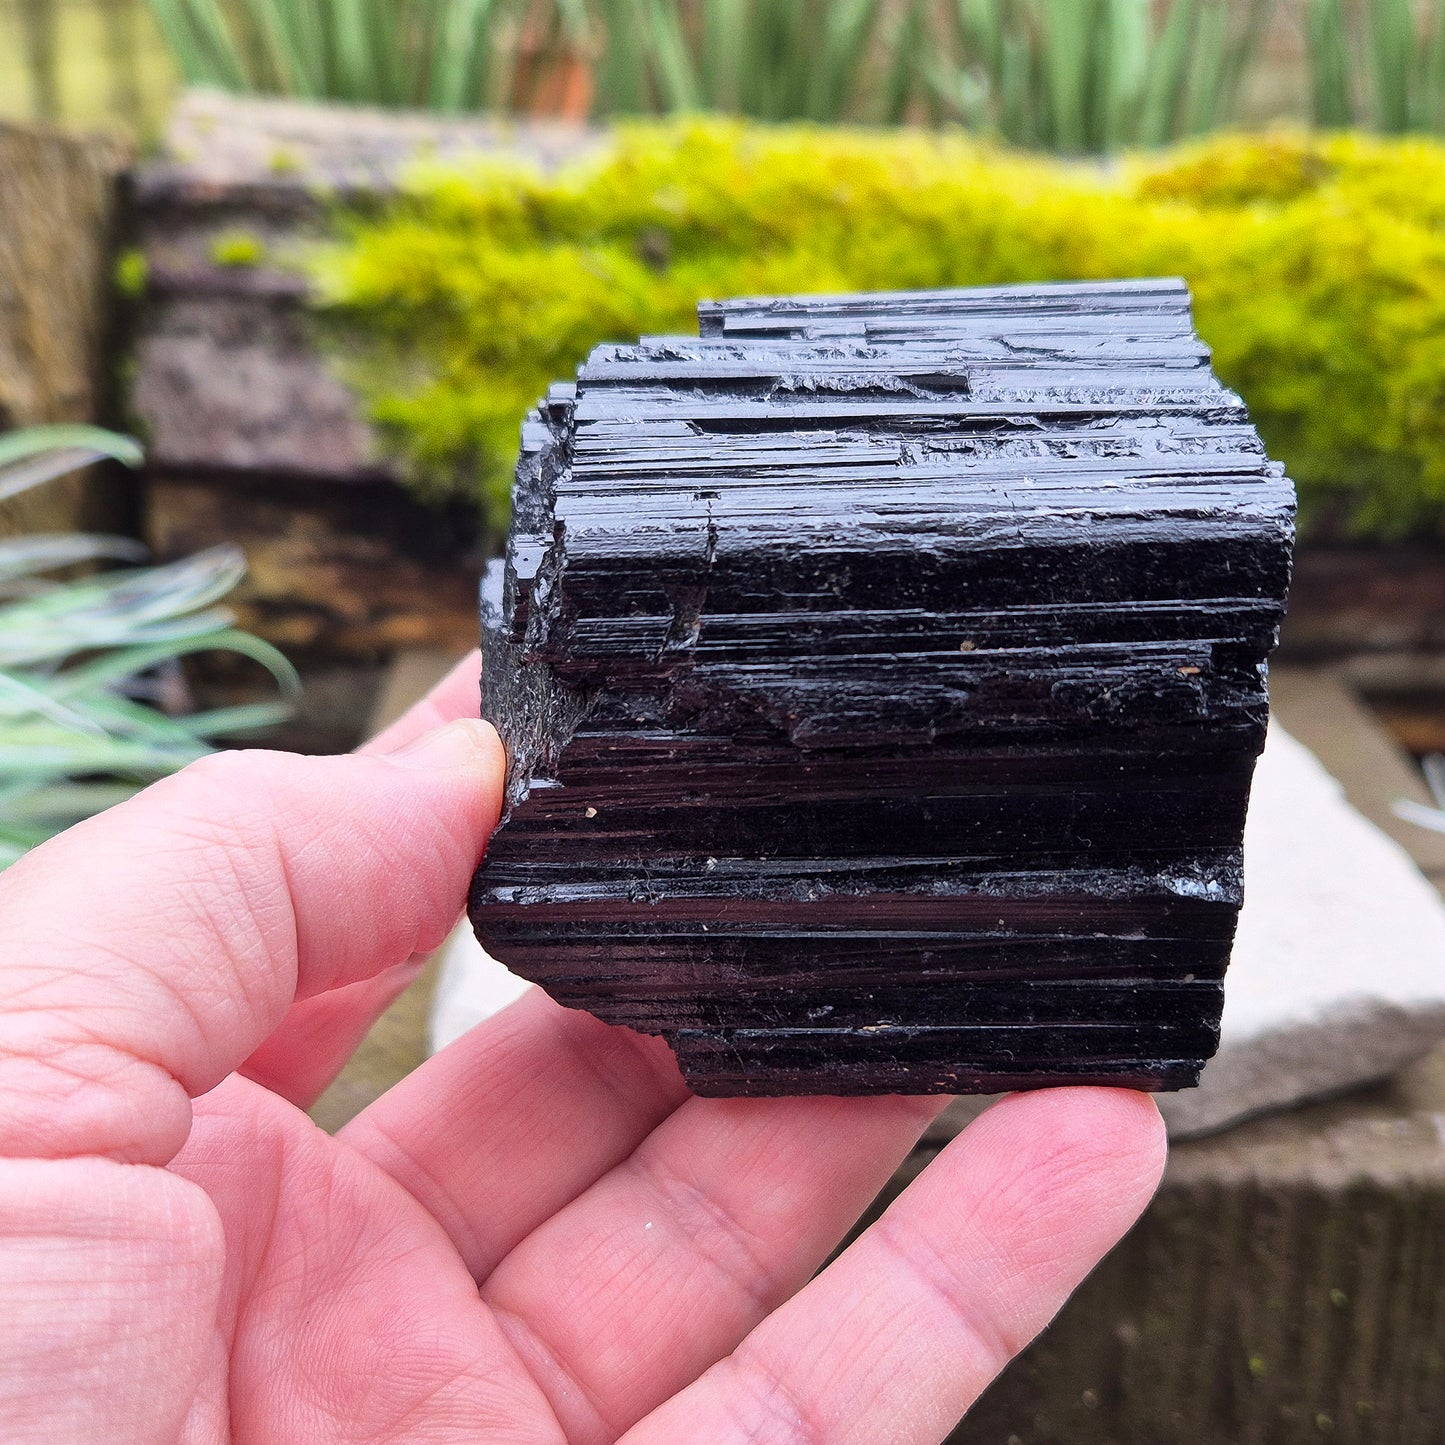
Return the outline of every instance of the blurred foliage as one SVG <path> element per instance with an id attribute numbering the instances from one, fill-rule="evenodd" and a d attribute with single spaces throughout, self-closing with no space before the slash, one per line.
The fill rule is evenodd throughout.
<path id="1" fill-rule="evenodd" d="M 0 116 L 91 125 L 119 121 L 135 134 L 149 136 L 160 126 L 177 81 L 176 70 L 145 0 L 0 0 Z"/>
<path id="2" fill-rule="evenodd" d="M 1093 0 L 951 0 L 951 39 L 925 67 L 934 91 L 964 124 L 1014 143 L 1069 153 L 1105 153 L 1127 146 L 1149 146 L 1208 131 L 1237 118 L 1240 86 L 1246 67 L 1257 52 L 1274 5 L 1268 0 Z"/>
<path id="3" fill-rule="evenodd" d="M 596 72 L 596 109 L 606 114 L 716 110 L 770 120 L 806 119 L 833 121 L 846 117 L 899 121 L 915 92 L 931 40 L 922 27 L 924 0 L 910 0 L 902 8 L 872 0 L 657 0 L 588 0 L 588 14 L 600 51 Z"/>
<path id="4" fill-rule="evenodd" d="M 113 281 L 119 295 L 128 300 L 134 300 L 144 295 L 149 281 L 149 263 L 143 251 L 135 247 L 128 247 L 117 253 L 113 268 Z"/>
<path id="5" fill-rule="evenodd" d="M 74 573 L 99 561 L 138 562 L 144 550 L 126 538 L 67 533 L 0 540 L 0 869 L 55 833 L 211 751 L 212 739 L 265 727 L 287 716 L 300 682 L 290 665 L 271 645 L 234 629 L 232 614 L 219 603 L 246 572 L 240 551 L 225 545 L 167 565 Z M 138 466 L 141 452 L 133 440 L 87 426 L 51 426 L 0 434 L 0 500 L 104 457 Z M 251 658 L 267 670 L 281 687 L 283 700 L 178 714 L 157 706 L 180 657 L 220 650 Z"/>
<path id="6" fill-rule="evenodd" d="M 540 31 L 563 25 L 578 39 L 586 22 L 581 0 L 547 0 L 543 5 L 522 0 L 148 0 L 186 82 L 237 91 L 399 106 L 421 106 L 444 112 L 484 109 L 509 103 L 520 27 L 530 22 L 529 43 L 542 39 Z"/>
<path id="7" fill-rule="evenodd" d="M 557 108 L 603 115 L 719 111 L 769 120 L 882 121 L 952 118 L 1015 142 L 1081 153 L 1157 142 L 1207 129 L 1234 117 L 1241 75 L 1258 48 L 1271 0 L 1003 0 L 148 0 L 188 82 L 233 90 L 457 110 Z"/>
<path id="8" fill-rule="evenodd" d="M 891 5 L 869 0 L 590 0 L 589 13 L 603 39 L 597 73 L 597 109 L 606 114 L 711 110 L 769 120 L 952 119 L 1013 143 L 1077 153 L 1110 151 L 1126 144 L 1153 144 L 1211 128 L 1236 115 L 1240 78 L 1260 42 L 1273 0 L 1103 0 L 911 0 Z"/>
<path id="9" fill-rule="evenodd" d="M 1423 6 L 1413 0 L 1310 0 L 1305 15 L 1314 122 L 1325 127 L 1365 126 L 1388 133 L 1440 130 L 1445 127 L 1445 4 L 1435 0 Z"/>
<path id="10" fill-rule="evenodd" d="M 621 126 L 593 156 L 553 175 L 495 160 L 463 171 L 424 166 L 383 213 L 339 218 L 341 238 L 312 261 L 325 332 L 418 490 L 432 499 L 481 492 L 491 522 L 503 523 L 521 416 L 553 379 L 568 376 L 596 342 L 692 329 L 700 297 L 1176 274 L 1192 285 L 1199 326 L 1223 379 L 1242 392 L 1273 454 L 1285 461 L 1301 489 L 1306 524 L 1352 534 L 1445 533 L 1445 146 L 1432 142 L 1286 133 L 1217 139 L 1103 168 L 998 150 L 958 134 L 886 133 L 694 121 Z"/>
<path id="11" fill-rule="evenodd" d="M 1272 100 L 1327 128 L 1354 126 L 1397 132 L 1445 129 L 1445 0 L 1123 0 L 0 0 L 0 112 L 72 120 L 120 118 L 145 135 L 157 127 L 176 79 L 238 91 L 439 110 L 607 116 L 709 110 L 772 120 L 953 121 L 1010 143 L 1084 154 L 1155 144 L 1241 122 L 1241 83 L 1253 65 L 1285 66 L 1290 78 Z M 1301 36 L 1305 70 L 1264 38 L 1272 22 L 1276 42 L 1286 26 Z"/>
<path id="12" fill-rule="evenodd" d="M 246 268 L 258 265 L 265 259 L 266 251 L 264 242 L 256 234 L 243 230 L 233 229 L 218 234 L 211 241 L 208 254 L 212 263 L 218 266 L 230 268 Z M 145 284 L 142 278 L 142 290 Z"/>

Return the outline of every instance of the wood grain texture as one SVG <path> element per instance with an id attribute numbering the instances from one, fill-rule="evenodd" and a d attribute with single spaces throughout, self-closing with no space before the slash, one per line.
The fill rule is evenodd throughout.
<path id="1" fill-rule="evenodd" d="M 146 485 L 146 539 L 160 557 L 179 557 L 228 540 L 246 550 L 249 573 L 229 599 L 245 627 L 288 649 L 323 657 L 365 658 L 402 647 L 442 647 L 461 654 L 474 643 L 475 577 L 479 563 L 467 555 L 467 538 L 475 539 L 475 522 L 458 512 L 428 509 L 394 488 L 298 486 L 282 482 L 218 485 L 214 477 L 154 475 Z"/>
<path id="2" fill-rule="evenodd" d="M 102 414 L 106 397 L 104 342 L 110 322 L 110 261 L 119 204 L 119 178 L 129 158 L 127 147 L 113 137 L 69 134 L 51 128 L 0 122 L 0 429 L 47 423 L 96 421 Z M 111 523 L 92 472 L 71 475 L 0 504 L 0 536 L 93 527 Z"/>

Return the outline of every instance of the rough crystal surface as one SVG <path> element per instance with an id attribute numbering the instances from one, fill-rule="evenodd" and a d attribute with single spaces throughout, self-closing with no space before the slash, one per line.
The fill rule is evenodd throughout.
<path id="1" fill-rule="evenodd" d="M 601 347 L 526 420 L 508 552 L 483 585 L 484 709 L 509 747 L 506 812 L 472 888 L 470 916 L 488 951 L 564 1003 L 669 1039 L 693 1088 L 715 1094 L 984 1091 L 1081 1081 L 1170 1089 L 1192 1085 L 1217 1042 L 1223 982 L 1241 896 L 1241 837 L 1251 775 L 1268 720 L 1265 663 L 1283 613 L 1293 533 L 1293 492 L 1192 330 L 1186 288 L 1166 280 L 704 303 L 700 335 Z"/>

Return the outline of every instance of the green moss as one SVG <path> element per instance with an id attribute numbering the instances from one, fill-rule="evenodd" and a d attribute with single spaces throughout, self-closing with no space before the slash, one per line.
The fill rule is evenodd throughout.
<path id="1" fill-rule="evenodd" d="M 425 164 L 382 212 L 343 217 L 340 239 L 314 261 L 321 308 L 372 414 L 423 495 L 445 498 L 479 487 L 494 521 L 503 518 L 521 415 L 551 380 L 567 376 L 596 342 L 692 328 L 697 299 L 750 293 L 965 285 L 1024 280 L 1182 274 L 1194 289 L 1198 322 L 1222 377 L 1243 394 L 1268 444 L 1299 483 L 1306 522 L 1360 535 L 1445 532 L 1445 144 L 1289 133 L 1224 138 L 1101 169 L 1008 152 L 953 134 L 856 131 L 699 121 L 620 126 L 600 152 L 552 174 L 496 159 L 462 170 Z"/>
<path id="2" fill-rule="evenodd" d="M 117 254 L 114 265 L 114 283 L 119 294 L 126 299 L 134 299 L 144 294 L 148 281 L 148 263 L 144 254 L 137 248 L 128 248 Z"/>
<path id="3" fill-rule="evenodd" d="M 251 233 L 237 230 L 220 233 L 211 240 L 209 248 L 210 259 L 216 266 L 239 268 L 257 266 L 265 257 L 265 246 L 260 238 Z"/>

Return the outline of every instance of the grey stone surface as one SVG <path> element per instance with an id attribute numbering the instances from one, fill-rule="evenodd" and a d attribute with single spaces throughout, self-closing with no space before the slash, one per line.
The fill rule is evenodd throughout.
<path id="1" fill-rule="evenodd" d="M 1160 1101 L 1172 1134 L 1178 1137 L 1223 1128 L 1238 1118 L 1342 1091 L 1386 1076 L 1427 1052 L 1445 1036 L 1445 905 L 1406 852 L 1348 804 L 1339 785 L 1307 750 L 1276 725 L 1257 771 L 1246 834 L 1246 898 L 1227 981 L 1221 1047 L 1197 1089 Z"/>

